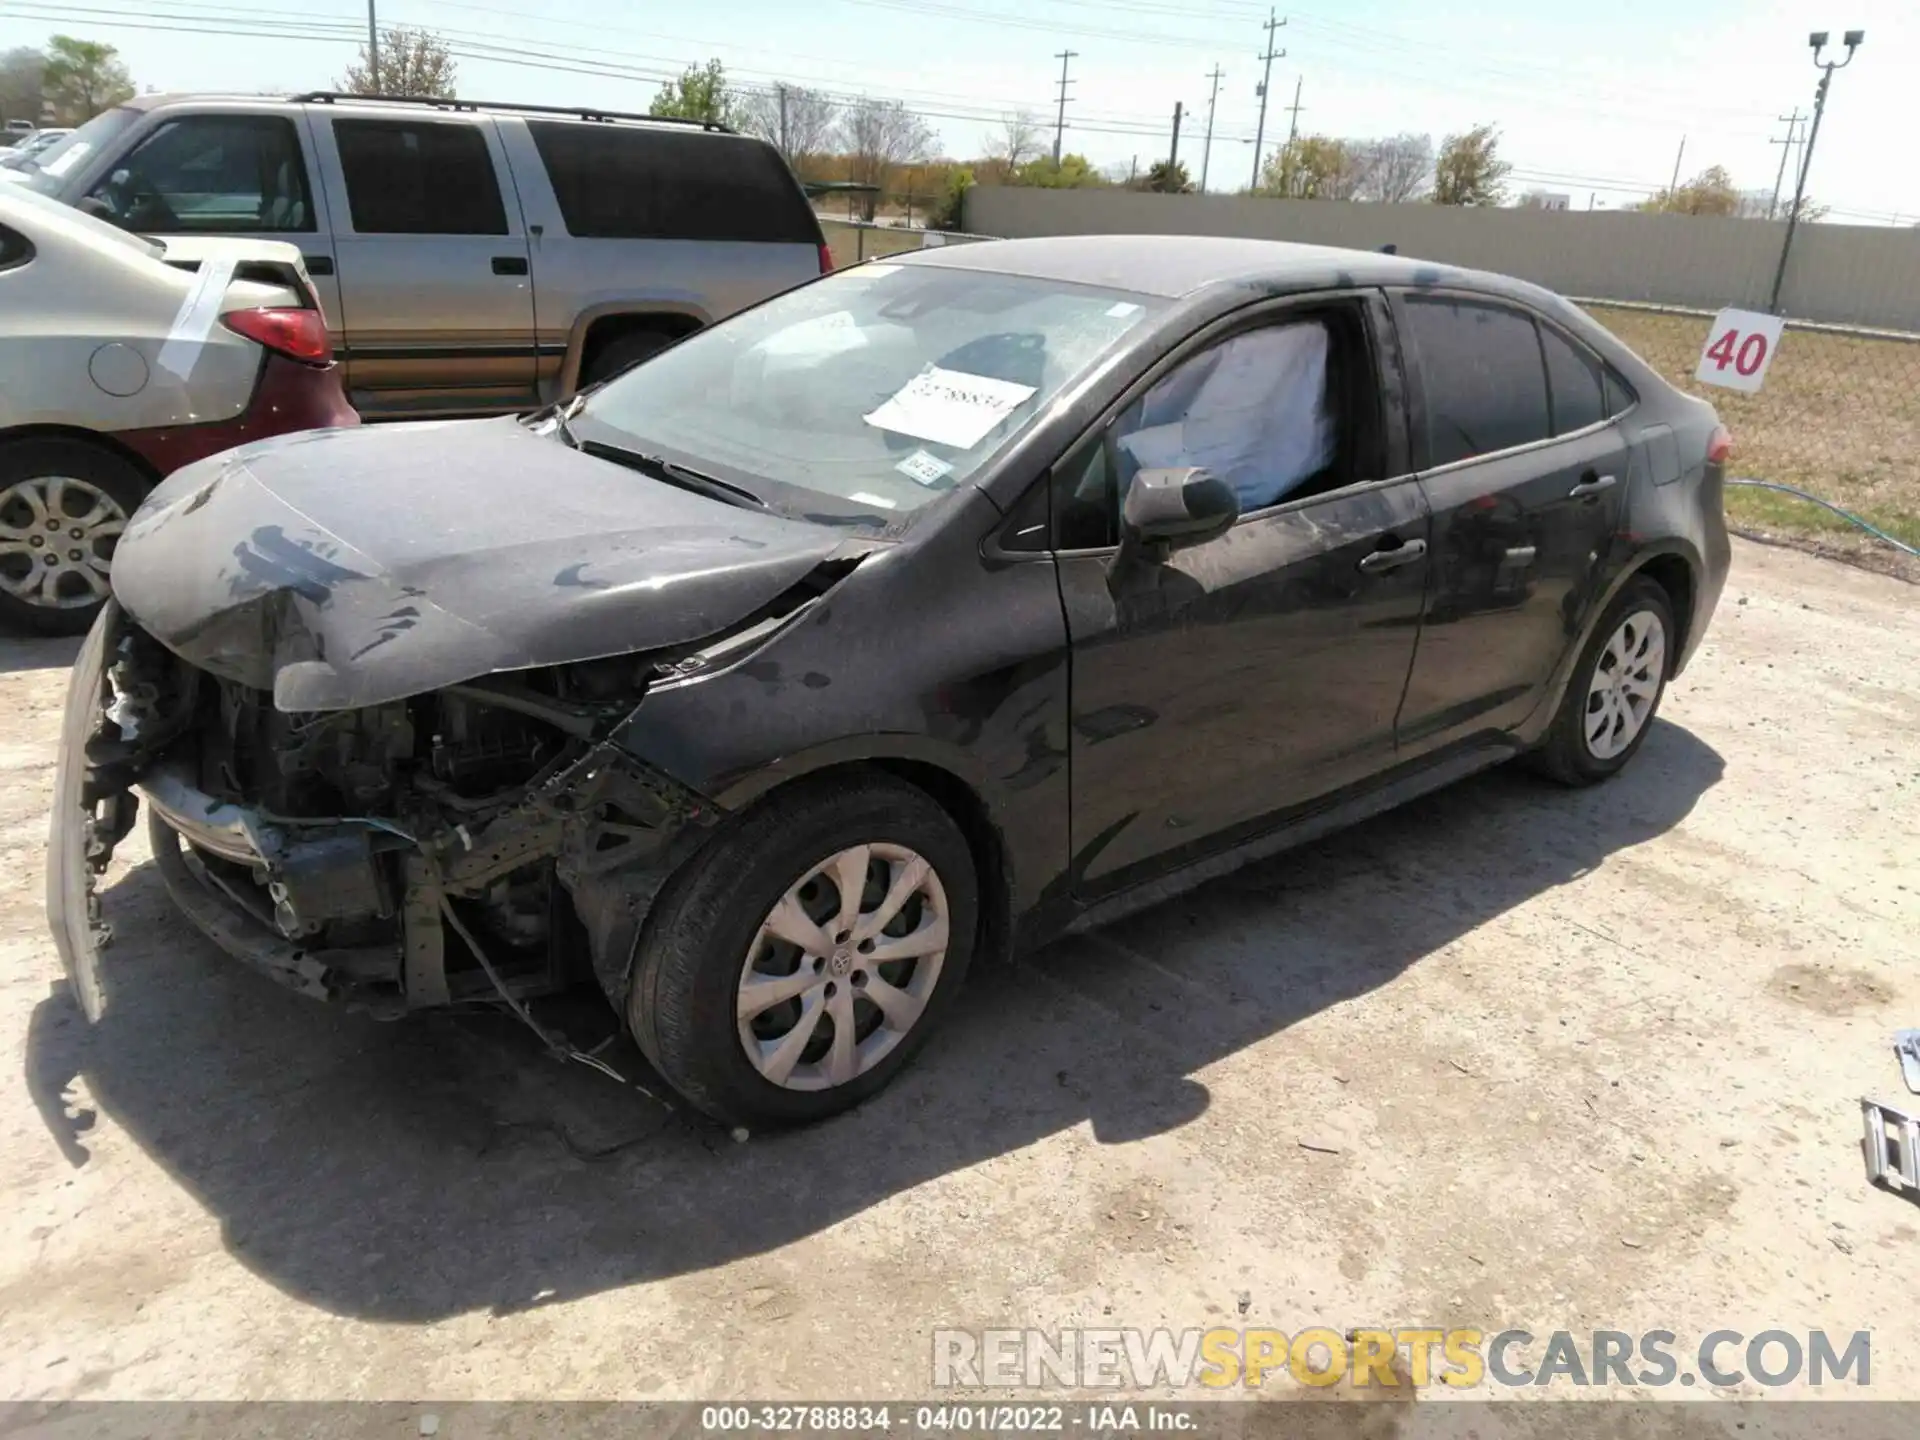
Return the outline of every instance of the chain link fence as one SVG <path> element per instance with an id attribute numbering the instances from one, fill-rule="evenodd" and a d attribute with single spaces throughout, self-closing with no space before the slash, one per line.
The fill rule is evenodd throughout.
<path id="1" fill-rule="evenodd" d="M 1750 395 L 1694 380 L 1714 312 L 1582 299 L 1581 306 L 1675 385 L 1712 403 L 1735 436 L 1729 475 L 1802 489 L 1865 520 L 1907 546 L 1920 547 L 1920 334 L 1847 328 L 1788 321 L 1759 392 Z M 1920 578 L 1920 568 L 1895 548 L 1875 541 L 1839 515 L 1791 494 L 1745 486 L 1729 488 L 1727 510 L 1733 524 L 1754 534 L 1818 540 L 1836 549 L 1884 560 L 1888 567 Z"/>

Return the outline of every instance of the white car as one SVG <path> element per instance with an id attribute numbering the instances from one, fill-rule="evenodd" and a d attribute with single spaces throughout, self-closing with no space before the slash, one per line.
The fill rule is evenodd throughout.
<path id="1" fill-rule="evenodd" d="M 0 187 L 0 625 L 42 633 L 80 633 L 108 596 L 109 565 L 119 534 L 150 489 L 177 467 L 251 440 L 298 430 L 358 423 L 343 391 L 315 293 L 295 246 L 256 239 L 181 238 L 162 244 L 126 232 L 22 187 Z"/>

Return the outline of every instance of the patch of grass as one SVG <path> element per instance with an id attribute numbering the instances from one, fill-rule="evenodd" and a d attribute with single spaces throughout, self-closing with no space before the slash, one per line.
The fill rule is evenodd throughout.
<path id="1" fill-rule="evenodd" d="M 1694 382 L 1693 375 L 1710 319 L 1593 304 L 1587 310 L 1673 384 L 1712 403 L 1735 437 L 1729 474 L 1795 485 L 1845 508 L 1910 544 L 1920 544 L 1920 343 L 1792 329 L 1785 331 L 1761 392 L 1751 396 Z M 1822 508 L 1776 492 L 1734 486 L 1727 493 L 1727 512 L 1735 524 L 1809 539 L 1859 531 Z"/>

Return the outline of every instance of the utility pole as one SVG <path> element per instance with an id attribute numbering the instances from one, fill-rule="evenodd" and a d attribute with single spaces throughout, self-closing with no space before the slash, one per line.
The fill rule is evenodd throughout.
<path id="1" fill-rule="evenodd" d="M 1285 57 L 1287 51 L 1274 49 L 1275 32 L 1286 25 L 1286 19 L 1276 21 L 1271 7 L 1269 19 L 1264 26 L 1267 36 L 1264 54 L 1257 57 L 1264 62 L 1263 78 L 1256 90 L 1261 102 L 1256 138 L 1251 188 L 1258 188 L 1261 171 L 1265 122 L 1272 60 Z"/>
<path id="2" fill-rule="evenodd" d="M 1300 103 L 1303 76 L 1296 77 L 1296 90 L 1293 104 L 1289 107 L 1290 115 L 1288 146 L 1291 147 L 1297 139 L 1297 124 L 1299 114 L 1304 107 Z"/>
<path id="3" fill-rule="evenodd" d="M 368 39 L 369 61 L 368 79 L 376 94 L 385 88 L 380 77 L 378 36 L 376 18 L 376 0 L 368 0 Z"/>
<path id="4" fill-rule="evenodd" d="M 1057 115 L 1056 132 L 1052 156 L 1054 165 L 1057 171 L 1061 161 L 1064 124 L 1064 109 L 1068 99 L 1067 90 L 1071 82 L 1068 77 L 1068 64 L 1072 58 L 1077 58 L 1077 53 L 1069 50 L 1058 53 L 1055 57 L 1062 60 L 1062 74 L 1059 83 L 1058 111 Z"/>
<path id="5" fill-rule="evenodd" d="M 776 82 L 776 91 L 779 114 L 779 148 L 782 155 L 791 163 L 792 159 L 788 143 L 788 118 L 787 87 L 784 82 Z"/>
<path id="6" fill-rule="evenodd" d="M 1686 138 L 1683 134 L 1677 153 L 1671 182 L 1666 195 L 1670 206 L 1677 192 L 1679 176 L 1686 142 Z"/>
<path id="7" fill-rule="evenodd" d="M 1785 169 L 1797 143 L 1796 136 L 1798 127 L 1805 118 L 1801 116 L 1797 109 L 1788 117 L 1777 117 L 1789 125 L 1787 137 L 1783 140 L 1770 140 L 1770 143 L 1782 146 L 1782 156 L 1767 214 L 1769 220 L 1775 218 L 1778 202 L 1783 184 Z"/>
<path id="8" fill-rule="evenodd" d="M 1808 37 L 1815 65 L 1823 71 L 1816 89 L 1815 106 L 1805 148 L 1798 171 L 1795 194 L 1769 301 L 1769 311 L 1779 314 L 1779 298 L 1792 245 L 1803 205 L 1806 182 L 1833 73 L 1850 63 L 1856 50 L 1864 40 L 1864 30 L 1845 31 L 1846 57 L 1838 62 L 1821 61 L 1821 54 L 1829 39 L 1828 32 L 1814 32 Z"/>
<path id="9" fill-rule="evenodd" d="M 1203 150 L 1203 166 L 1199 189 L 1204 194 L 1207 188 L 1207 182 L 1210 165 L 1210 154 L 1218 87 L 1224 73 L 1217 63 L 1208 77 L 1212 83 L 1209 104 L 1206 134 Z"/>
<path id="10" fill-rule="evenodd" d="M 1168 184 L 1175 183 L 1174 172 L 1176 168 L 1180 130 L 1183 112 L 1183 102 L 1176 102 L 1173 113 L 1172 132 L 1168 166 Z"/>

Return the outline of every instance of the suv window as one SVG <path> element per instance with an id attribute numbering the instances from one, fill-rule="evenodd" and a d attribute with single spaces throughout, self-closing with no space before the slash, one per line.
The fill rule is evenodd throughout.
<path id="1" fill-rule="evenodd" d="M 507 235 L 507 220 L 493 161 L 483 132 L 472 124 L 427 121 L 335 119 L 332 124 L 346 186 L 353 229 L 360 234 Z"/>
<path id="2" fill-rule="evenodd" d="M 819 230 L 810 208 L 777 150 L 747 137 L 598 122 L 534 121 L 526 123 L 547 171 L 569 234 L 579 237 L 819 244 Z"/>
<path id="3" fill-rule="evenodd" d="M 1500 305 L 1439 296 L 1406 296 L 1403 307 L 1407 341 L 1421 378 L 1428 465 L 1435 467 L 1549 438 L 1552 433 L 1545 368 L 1533 318 Z"/>
<path id="4" fill-rule="evenodd" d="M 1551 326 L 1542 324 L 1539 329 L 1548 372 L 1554 434 L 1564 435 L 1598 423 L 1611 414 L 1605 398 L 1602 362 Z"/>
<path id="5" fill-rule="evenodd" d="M 89 210 L 126 229 L 142 232 L 189 234 L 304 233 L 316 229 L 309 184 L 295 129 L 287 118 L 269 115 L 205 114 L 165 121 L 130 152 L 87 196 Z"/>

